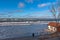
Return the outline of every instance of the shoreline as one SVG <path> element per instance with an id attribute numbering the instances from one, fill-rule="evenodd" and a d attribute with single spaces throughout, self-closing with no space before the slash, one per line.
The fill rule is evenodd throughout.
<path id="1" fill-rule="evenodd" d="M 0 22 L 0 26 L 7 26 L 18 25 L 27 25 L 38 24 L 47 24 L 49 23 L 45 23 L 35 22 L 2 22 L 1 24 Z"/>
<path id="2" fill-rule="evenodd" d="M 24 37 L 20 37 L 10 38 L 0 39 L 1 40 L 33 40 L 38 39 L 38 36 L 33 37 L 31 36 L 28 36 Z"/>
<path id="3" fill-rule="evenodd" d="M 59 40 L 60 38 L 60 37 L 53 37 L 49 38 L 48 36 L 44 36 L 42 37 L 41 35 L 41 38 L 38 34 L 38 36 L 32 37 L 32 36 L 20 37 L 12 38 L 0 39 L 1 40 L 46 40 L 44 39 L 49 40 Z"/>

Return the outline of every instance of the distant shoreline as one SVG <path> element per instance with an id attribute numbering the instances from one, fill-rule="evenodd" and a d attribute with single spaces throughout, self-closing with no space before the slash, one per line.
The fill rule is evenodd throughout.
<path id="1" fill-rule="evenodd" d="M 7 26 L 18 25 L 26 25 L 37 24 L 48 24 L 46 23 L 35 22 L 2 22 L 1 24 L 0 22 L 0 26 Z"/>

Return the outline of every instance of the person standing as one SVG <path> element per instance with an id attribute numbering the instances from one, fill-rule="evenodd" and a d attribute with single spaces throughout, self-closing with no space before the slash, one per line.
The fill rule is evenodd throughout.
<path id="1" fill-rule="evenodd" d="M 33 38 L 35 36 L 33 32 L 32 35 Z"/>

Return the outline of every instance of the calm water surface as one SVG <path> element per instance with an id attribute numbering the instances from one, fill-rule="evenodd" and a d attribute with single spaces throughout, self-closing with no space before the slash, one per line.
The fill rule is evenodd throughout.
<path id="1" fill-rule="evenodd" d="M 0 38 L 9 38 L 14 37 L 18 37 L 31 36 L 33 32 L 34 33 L 36 34 L 34 35 L 39 35 L 41 30 L 42 29 L 46 29 L 47 28 L 47 24 L 33 24 L 31 25 L 23 25 L 17 26 L 19 25 L 11 26 L 0 26 Z"/>

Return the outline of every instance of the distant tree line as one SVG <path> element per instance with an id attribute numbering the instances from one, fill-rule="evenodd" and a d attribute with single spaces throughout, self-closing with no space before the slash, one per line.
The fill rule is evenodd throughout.
<path id="1" fill-rule="evenodd" d="M 0 18 L 0 22 L 22 22 L 31 21 L 35 22 L 38 21 L 53 21 L 60 20 L 60 19 L 55 19 L 57 20 L 53 19 L 49 19 L 43 18 L 45 19 L 40 19 L 36 18 L 38 19 L 34 18 Z"/>

